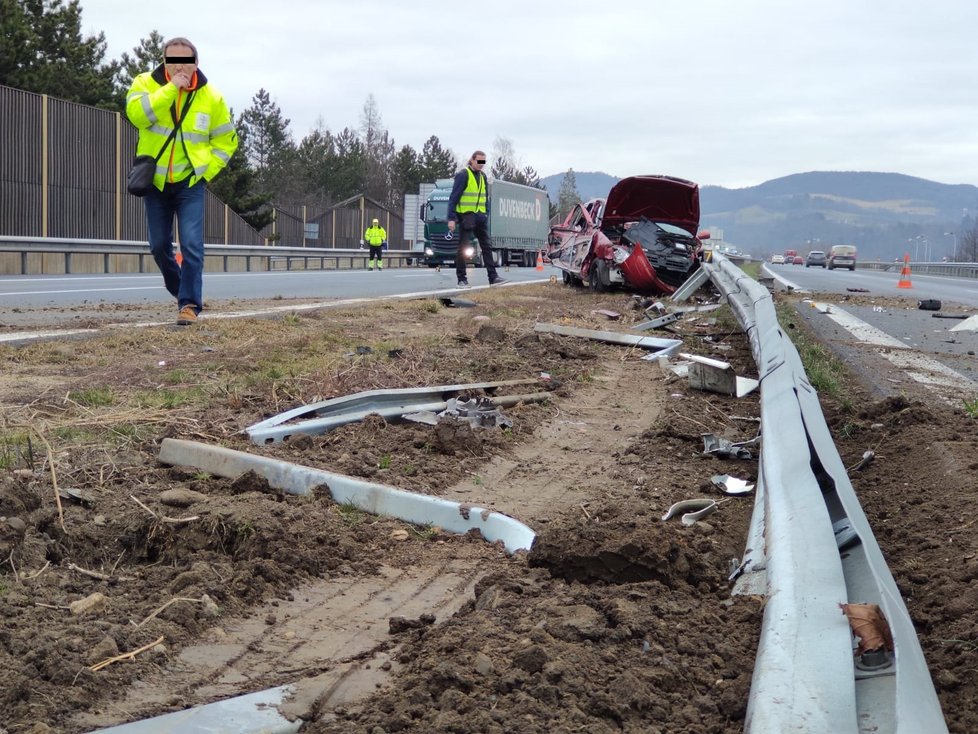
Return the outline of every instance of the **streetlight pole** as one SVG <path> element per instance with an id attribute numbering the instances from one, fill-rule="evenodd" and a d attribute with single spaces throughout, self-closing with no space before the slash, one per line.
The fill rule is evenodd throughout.
<path id="1" fill-rule="evenodd" d="M 944 236 L 952 236 L 952 262 L 956 262 L 957 256 L 956 236 L 955 232 L 945 232 Z"/>

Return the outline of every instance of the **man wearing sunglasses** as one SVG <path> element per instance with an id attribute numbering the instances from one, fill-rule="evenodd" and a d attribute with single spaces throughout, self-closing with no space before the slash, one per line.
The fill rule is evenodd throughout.
<path id="1" fill-rule="evenodd" d="M 461 222 L 458 251 L 456 255 L 456 271 L 459 287 L 468 287 L 465 251 L 471 247 L 473 238 L 478 240 L 490 286 L 507 282 L 497 274 L 494 261 L 494 256 L 488 230 L 488 181 L 483 169 L 486 163 L 486 154 L 478 149 L 471 155 L 467 167 L 455 176 L 453 188 L 448 203 L 448 228 L 450 233 L 454 233 L 458 222 Z"/>
<path id="2" fill-rule="evenodd" d="M 238 141 L 229 110 L 222 96 L 197 66 L 198 56 L 195 46 L 185 38 L 173 38 L 164 43 L 164 61 L 151 72 L 140 74 L 134 79 L 126 99 L 126 115 L 139 132 L 136 154 L 157 158 L 152 189 L 144 196 L 150 250 L 163 276 L 165 287 L 178 301 L 177 325 L 193 324 L 203 307 L 202 280 L 204 257 L 204 214 L 207 183 L 224 168 L 237 148 Z M 175 257 L 173 240 L 174 215 L 178 221 L 181 263 Z"/>

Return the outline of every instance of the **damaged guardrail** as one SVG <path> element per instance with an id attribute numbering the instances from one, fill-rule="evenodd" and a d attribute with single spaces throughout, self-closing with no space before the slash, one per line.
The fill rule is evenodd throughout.
<path id="1" fill-rule="evenodd" d="M 761 426 L 777 426 L 777 430 L 764 431 L 754 511 L 744 560 L 736 574 L 735 593 L 762 593 L 768 596 L 750 692 L 745 731 L 754 734 L 779 734 L 787 731 L 832 734 L 865 732 L 908 734 L 948 732 L 911 618 L 856 496 L 824 418 L 816 392 L 808 380 L 797 351 L 779 326 L 770 292 L 723 257 L 716 256 L 713 265 L 703 265 L 747 332 L 761 381 Z M 842 604 L 876 604 L 882 611 L 892 636 L 892 648 L 855 653 L 853 635 Z"/>

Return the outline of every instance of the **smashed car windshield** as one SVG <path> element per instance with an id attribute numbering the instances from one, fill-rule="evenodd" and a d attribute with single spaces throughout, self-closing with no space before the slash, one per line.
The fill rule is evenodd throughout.
<path id="1" fill-rule="evenodd" d="M 663 230 L 668 234 L 683 235 L 689 237 L 693 237 L 692 233 L 681 227 L 671 224 L 663 222 L 655 222 L 656 226 Z"/>

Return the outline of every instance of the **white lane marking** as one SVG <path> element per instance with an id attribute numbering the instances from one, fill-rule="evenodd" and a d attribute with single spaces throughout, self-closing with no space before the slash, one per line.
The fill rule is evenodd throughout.
<path id="1" fill-rule="evenodd" d="M 971 316 L 957 325 L 950 329 L 950 331 L 978 331 L 978 315 Z"/>
<path id="2" fill-rule="evenodd" d="M 923 354 L 913 351 L 904 343 L 866 323 L 835 305 L 818 303 L 813 305 L 820 309 L 825 309 L 824 313 L 863 343 L 881 347 L 878 353 L 907 375 L 911 379 L 935 391 L 944 401 L 955 404 L 960 395 L 960 391 L 978 392 L 978 382 Z M 942 393 L 949 389 L 955 391 L 956 395 L 950 396 Z"/>
<path id="3" fill-rule="evenodd" d="M 851 333 L 862 342 L 872 345 L 903 349 L 909 348 L 905 343 L 853 316 L 834 304 L 830 304 L 813 302 L 816 308 Z"/>
<path id="4" fill-rule="evenodd" d="M 94 294 L 91 288 L 50 290 L 42 291 L 19 291 L 7 293 L 0 293 L 0 298 L 9 298 L 18 297 L 26 295 L 51 295 L 75 293 L 93 293 L 94 298 L 102 294 L 112 292 L 146 290 L 158 290 L 162 288 L 162 283 L 150 286 L 123 287 L 115 288 L 101 288 Z"/>
<path id="5" fill-rule="evenodd" d="M 47 331 L 33 332 L 23 332 L 4 334 L 0 334 L 0 343 L 16 341 L 40 339 L 50 337 L 59 337 L 83 334 L 89 334 L 96 333 L 97 329 L 79 329 L 77 330 Z"/>

